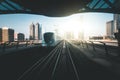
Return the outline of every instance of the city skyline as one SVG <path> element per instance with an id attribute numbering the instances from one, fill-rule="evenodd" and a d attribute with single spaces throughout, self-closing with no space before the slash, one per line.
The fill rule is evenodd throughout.
<path id="1" fill-rule="evenodd" d="M 70 19 L 71 21 L 73 20 L 77 20 L 79 22 L 81 21 L 80 18 L 83 17 L 84 24 L 85 22 L 84 29 L 85 35 L 105 35 L 106 33 L 106 22 L 112 20 L 113 20 L 113 14 L 101 13 L 85 13 L 81 14 L 77 14 L 65 17 L 48 17 L 40 15 L 36 15 L 20 14 L 5 15 L 1 15 L 0 18 L 0 23 L 1 21 L 0 27 L 2 27 L 6 26 L 12 28 L 14 28 L 16 32 L 24 33 L 26 36 L 26 38 L 29 38 L 29 27 L 31 23 L 37 22 L 41 24 L 42 24 L 43 31 L 42 34 L 45 32 L 52 32 L 50 31 L 56 32 L 54 31 L 56 28 L 60 30 L 60 29 L 63 30 L 67 29 L 71 27 L 70 25 L 71 25 L 74 27 L 74 24 L 70 23 Z M 66 25 L 67 22 L 69 25 Z"/>

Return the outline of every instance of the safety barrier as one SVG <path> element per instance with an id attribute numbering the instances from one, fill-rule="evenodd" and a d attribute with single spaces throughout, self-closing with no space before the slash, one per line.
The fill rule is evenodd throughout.
<path id="1" fill-rule="evenodd" d="M 28 47 L 28 45 L 32 45 L 33 44 L 29 41 L 25 41 L 19 42 L 21 41 L 16 41 L 14 42 L 9 42 L 1 43 L 0 46 L 0 52 L 6 52 L 7 48 L 8 49 L 14 48 L 17 49 L 21 47 Z"/>
<path id="2" fill-rule="evenodd" d="M 106 55 L 110 54 L 108 53 L 108 49 L 106 43 L 101 41 L 88 41 L 92 43 L 93 49 L 95 52 L 96 50 L 94 42 L 98 42 L 103 44 Z"/>
<path id="3" fill-rule="evenodd" d="M 108 53 L 108 49 L 106 43 L 101 41 L 84 41 L 86 40 L 82 41 L 79 41 L 81 47 L 85 48 L 85 45 L 88 50 L 89 48 L 89 42 L 92 44 L 93 51 L 97 51 L 96 47 L 97 48 L 95 45 L 95 42 L 97 42 L 103 44 L 106 55 L 110 54 Z"/>

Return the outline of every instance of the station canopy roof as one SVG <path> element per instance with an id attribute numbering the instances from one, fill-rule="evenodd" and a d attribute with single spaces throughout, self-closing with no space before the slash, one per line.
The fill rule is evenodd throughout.
<path id="1" fill-rule="evenodd" d="M 53 17 L 59 17 L 66 16 L 77 13 L 88 12 L 98 12 L 115 13 L 120 13 L 120 0 L 0 0 L 0 14 L 12 14 L 21 13 L 36 14 L 48 16 Z"/>

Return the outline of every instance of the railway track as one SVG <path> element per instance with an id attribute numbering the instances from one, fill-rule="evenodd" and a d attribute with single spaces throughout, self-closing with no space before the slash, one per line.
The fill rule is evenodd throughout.
<path id="1" fill-rule="evenodd" d="M 17 80 L 81 80 L 79 79 L 86 80 L 90 79 L 95 80 L 117 80 L 117 78 L 119 78 L 116 74 L 112 73 L 104 67 L 94 62 L 88 58 L 79 50 L 70 43 L 66 41 L 62 41 L 46 56 L 45 56 L 40 59 L 33 65 L 22 74 Z"/>
<path id="2" fill-rule="evenodd" d="M 73 60 L 71 56 L 71 55 L 68 44 L 66 41 L 63 41 L 53 49 L 48 55 L 44 57 L 39 60 L 27 70 L 16 80 L 79 80 L 78 74 Z"/>

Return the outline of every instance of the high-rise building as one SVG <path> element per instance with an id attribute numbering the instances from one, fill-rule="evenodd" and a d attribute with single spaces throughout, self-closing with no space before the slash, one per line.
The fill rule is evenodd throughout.
<path id="1" fill-rule="evenodd" d="M 35 40 L 40 40 L 40 24 L 38 23 L 36 23 L 35 28 Z"/>
<path id="2" fill-rule="evenodd" d="M 118 32 L 118 29 L 120 29 L 120 14 L 114 14 L 114 29 L 115 27 L 114 32 Z"/>
<path id="3" fill-rule="evenodd" d="M 35 40 L 35 25 L 32 23 L 30 26 L 30 37 L 29 35 L 30 40 Z"/>
<path id="4" fill-rule="evenodd" d="M 0 42 L 2 42 L 2 28 L 0 28 Z"/>
<path id="5" fill-rule="evenodd" d="M 80 40 L 84 40 L 84 33 L 80 31 L 79 33 L 78 31 L 78 39 Z"/>
<path id="6" fill-rule="evenodd" d="M 42 26 L 38 23 L 36 23 L 35 30 L 35 40 L 41 40 L 42 38 Z"/>
<path id="7" fill-rule="evenodd" d="M 36 23 L 35 30 L 35 40 L 41 40 L 41 35 L 42 33 L 41 34 L 41 30 L 42 32 L 41 27 L 39 23 Z"/>
<path id="8" fill-rule="evenodd" d="M 5 41 L 13 42 L 14 40 L 14 30 L 6 27 L 3 27 L 2 30 L 2 42 L 7 42 Z"/>
<path id="9" fill-rule="evenodd" d="M 42 40 L 42 24 L 40 24 L 40 40 Z"/>
<path id="10" fill-rule="evenodd" d="M 40 33 L 39 31 L 40 35 L 40 40 L 42 40 L 42 23 L 40 26 Z"/>
<path id="11" fill-rule="evenodd" d="M 24 41 L 25 39 L 25 35 L 22 33 L 18 33 L 17 36 L 18 41 Z"/>
<path id="12" fill-rule="evenodd" d="M 41 40 L 42 38 L 42 28 L 40 24 L 38 23 L 37 22 L 35 26 L 33 23 L 30 25 L 30 40 Z"/>
<path id="13" fill-rule="evenodd" d="M 106 35 L 110 37 L 110 36 L 114 36 L 114 30 L 115 32 L 114 28 L 115 30 L 114 25 L 114 21 L 112 20 L 113 21 L 108 21 L 106 24 Z"/>
<path id="14" fill-rule="evenodd" d="M 54 31 L 55 35 L 55 40 L 60 40 L 61 39 L 59 31 L 59 29 L 55 29 L 55 33 Z"/>
<path id="15" fill-rule="evenodd" d="M 66 32 L 65 35 L 65 39 L 69 40 L 73 40 L 74 38 L 74 33 L 72 32 Z"/>

